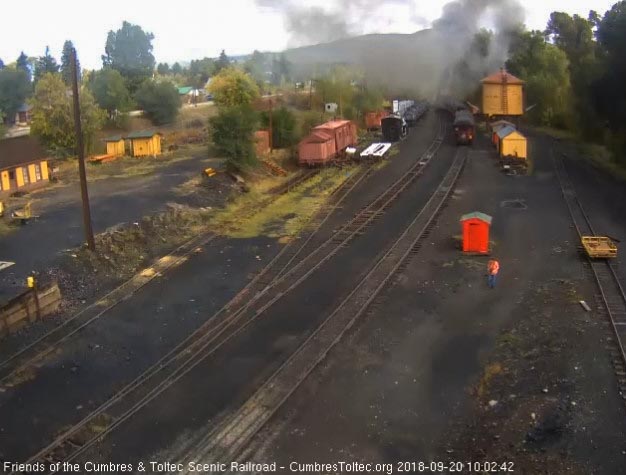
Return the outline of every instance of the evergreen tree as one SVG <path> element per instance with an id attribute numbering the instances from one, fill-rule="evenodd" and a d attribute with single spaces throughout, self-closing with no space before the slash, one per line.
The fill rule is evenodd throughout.
<path id="1" fill-rule="evenodd" d="M 29 82 L 32 78 L 31 73 L 31 70 L 28 57 L 27 57 L 23 51 L 22 51 L 19 57 L 17 58 L 16 63 L 16 68 L 25 72 L 27 75 Z"/>
<path id="2" fill-rule="evenodd" d="M 181 66 L 178 62 L 175 62 L 171 68 L 171 73 L 174 74 L 181 74 L 183 70 Z"/>
<path id="3" fill-rule="evenodd" d="M 130 92 L 134 93 L 145 80 L 152 77 L 155 67 L 155 59 L 152 53 L 154 34 L 145 31 L 140 26 L 124 21 L 121 29 L 109 32 L 105 47 L 105 53 L 102 57 L 104 67 L 108 66 L 120 72 L 125 79 Z"/>
<path id="4" fill-rule="evenodd" d="M 37 59 L 35 69 L 35 82 L 37 82 L 44 74 L 51 73 L 53 74 L 59 72 L 59 66 L 57 63 L 55 58 L 50 54 L 49 48 L 50 47 L 46 46 L 45 54 Z"/>
<path id="5" fill-rule="evenodd" d="M 215 63 L 215 69 L 214 74 L 218 74 L 221 70 L 226 68 L 230 65 L 230 61 L 224 50 L 222 50 L 217 61 Z"/>
<path id="6" fill-rule="evenodd" d="M 62 52 L 61 61 L 60 71 L 63 79 L 66 84 L 71 84 L 72 80 L 71 57 L 72 50 L 74 46 L 71 40 L 66 40 L 64 44 Z M 80 64 L 77 57 L 76 61 L 79 81 L 81 77 L 81 73 Z"/>
<path id="7" fill-rule="evenodd" d="M 4 67 L 5 66 L 3 61 L 0 57 L 0 70 L 4 68 Z"/>
<path id="8" fill-rule="evenodd" d="M 170 73 L 170 68 L 168 64 L 166 63 L 159 63 L 157 66 L 157 73 L 161 75 L 166 75 Z"/>

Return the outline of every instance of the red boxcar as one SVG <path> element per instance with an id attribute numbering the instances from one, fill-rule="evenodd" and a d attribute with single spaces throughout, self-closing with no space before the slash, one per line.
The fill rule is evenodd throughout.
<path id="1" fill-rule="evenodd" d="M 356 126 L 353 122 L 346 120 L 335 120 L 323 124 L 312 129 L 311 134 L 300 142 L 298 147 L 299 163 L 305 165 L 323 164 L 331 160 L 346 149 L 347 147 L 356 145 L 357 139 L 357 131 Z"/>
<path id="2" fill-rule="evenodd" d="M 383 118 L 388 116 L 390 114 L 386 111 L 378 111 L 374 112 L 367 112 L 365 115 L 365 122 L 367 130 L 380 129 L 382 124 L 381 122 Z"/>

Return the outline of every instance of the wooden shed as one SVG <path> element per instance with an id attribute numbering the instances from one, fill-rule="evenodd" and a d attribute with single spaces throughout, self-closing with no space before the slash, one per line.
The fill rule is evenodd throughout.
<path id="1" fill-rule="evenodd" d="M 489 253 L 490 228 L 492 220 L 492 217 L 481 212 L 472 212 L 462 216 L 460 221 L 462 226 L 462 248 L 463 252 L 470 253 L 485 254 Z"/>
<path id="2" fill-rule="evenodd" d="M 500 72 L 492 74 L 481 81 L 482 85 L 482 110 L 485 115 L 490 116 L 520 116 L 524 114 L 523 97 L 523 91 L 524 81 L 510 74 L 501 68 Z"/>
<path id="3" fill-rule="evenodd" d="M 527 139 L 518 131 L 514 129 L 506 128 L 499 133 L 499 149 L 501 158 L 509 156 L 521 159 L 527 159 Z M 503 131 L 503 135 L 500 135 Z"/>
<path id="4" fill-rule="evenodd" d="M 0 196 L 9 195 L 15 191 L 30 190 L 44 185 L 49 182 L 48 161 L 48 155 L 36 140 L 28 135 L 15 138 L 0 140 Z"/>
<path id="5" fill-rule="evenodd" d="M 108 155 L 117 157 L 125 155 L 125 139 L 121 136 L 111 136 L 113 137 L 108 137 L 103 140 L 106 144 L 106 154 Z"/>
<path id="6" fill-rule="evenodd" d="M 125 137 L 131 144 L 130 151 L 131 149 L 131 156 L 135 157 L 152 156 L 156 156 L 161 154 L 161 140 L 162 134 L 154 131 L 138 131 L 131 133 Z"/>

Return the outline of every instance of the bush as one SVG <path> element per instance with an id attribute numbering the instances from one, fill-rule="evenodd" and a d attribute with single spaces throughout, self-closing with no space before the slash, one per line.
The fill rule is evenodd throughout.
<path id="1" fill-rule="evenodd" d="M 138 105 L 144 112 L 147 117 L 156 125 L 160 125 L 173 122 L 176 118 L 181 107 L 181 103 L 177 89 L 170 83 L 166 81 L 160 82 L 156 82 L 152 80 L 147 80 L 141 86 L 135 95 L 135 99 Z"/>
<path id="2" fill-rule="evenodd" d="M 232 169 L 243 170 L 258 165 L 254 144 L 254 134 L 258 120 L 256 113 L 248 106 L 221 107 L 218 115 L 209 119 L 212 140 L 216 150 L 227 158 L 227 166 Z"/>
<path id="3" fill-rule="evenodd" d="M 295 144 L 297 140 L 296 131 L 296 119 L 294 114 L 284 107 L 282 107 L 272 112 L 272 148 L 286 148 Z M 261 119 L 262 128 L 269 128 L 269 112 L 262 112 Z"/>

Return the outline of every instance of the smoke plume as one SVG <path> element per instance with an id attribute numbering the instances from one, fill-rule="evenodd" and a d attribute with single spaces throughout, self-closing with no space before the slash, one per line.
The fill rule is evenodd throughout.
<path id="1" fill-rule="evenodd" d="M 299 0 L 256 0 L 256 4 L 260 7 L 280 12 L 283 16 L 287 30 L 290 34 L 290 46 L 298 46 L 322 43 L 357 35 L 364 33 L 368 26 L 372 26 L 373 20 L 385 22 L 385 18 L 377 17 L 375 13 L 380 13 L 383 8 L 390 5 L 397 7 L 402 6 L 409 7 L 413 6 L 413 0 L 333 0 L 326 8 L 313 5 L 309 6 Z"/>
<path id="2" fill-rule="evenodd" d="M 385 19 L 397 21 L 402 14 L 418 29 L 424 26 L 424 20 L 419 14 L 418 0 L 329 0 L 326 7 L 308 6 L 298 0 L 256 0 L 258 5 L 281 13 L 292 44 L 297 46 L 322 43 L 344 38 L 349 39 L 329 45 L 319 45 L 316 58 L 309 50 L 306 59 L 294 53 L 289 59 L 295 63 L 302 62 L 333 63 L 342 62 L 355 64 L 363 68 L 368 82 L 384 85 L 389 90 L 415 93 L 425 97 L 443 94 L 464 95 L 476 87 L 477 82 L 482 76 L 503 66 L 507 58 L 511 35 L 524 21 L 524 9 L 518 0 L 453 0 L 445 5 L 441 17 L 433 22 L 430 29 L 411 35 L 386 35 L 370 38 L 350 38 L 376 29 Z M 485 42 L 476 41 L 476 36 L 484 27 L 490 30 Z M 372 21 L 379 22 L 372 29 Z"/>

